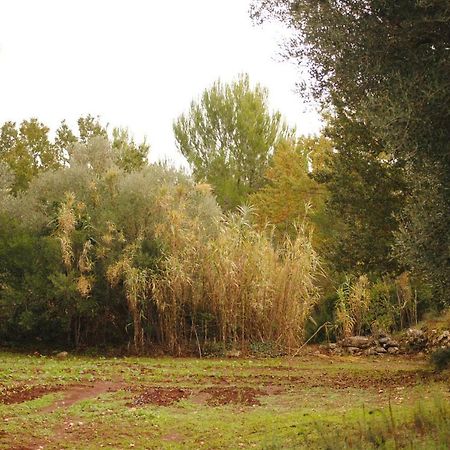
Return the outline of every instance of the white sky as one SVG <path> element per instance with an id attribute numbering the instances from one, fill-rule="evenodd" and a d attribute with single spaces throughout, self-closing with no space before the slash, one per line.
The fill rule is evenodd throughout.
<path id="1" fill-rule="evenodd" d="M 258 82 L 269 89 L 271 108 L 280 110 L 290 125 L 296 125 L 300 133 L 314 133 L 320 130 L 319 116 L 305 105 L 294 91 L 299 76 L 295 67 L 277 57 L 283 29 L 278 25 L 254 26 L 248 16 L 249 0 L 1 0 L 0 12 L 0 122 L 21 120 L 36 117 L 54 130 L 63 118 L 73 125 L 79 116 L 88 114 L 99 115 L 104 123 L 128 128 L 138 140 L 146 136 L 151 146 L 151 160 L 164 159 L 180 162 L 182 158 L 177 154 L 171 124 L 198 96 L 218 78 L 228 82 L 243 72 L 249 73 L 252 83 Z"/>

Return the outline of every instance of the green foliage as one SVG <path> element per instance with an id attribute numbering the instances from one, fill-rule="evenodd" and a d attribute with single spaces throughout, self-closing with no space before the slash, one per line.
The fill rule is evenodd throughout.
<path id="1" fill-rule="evenodd" d="M 269 341 L 270 342 L 261 341 L 258 341 L 250 343 L 249 350 L 251 354 L 260 357 L 275 357 L 280 356 L 280 350 L 277 346 L 275 342 Z"/>
<path id="2" fill-rule="evenodd" d="M 223 341 L 207 341 L 205 342 L 204 342 L 201 348 L 201 356 L 208 357 L 213 357 L 220 358 L 225 356 L 227 350 L 226 345 Z"/>
<path id="3" fill-rule="evenodd" d="M 160 251 L 152 233 L 150 243 L 145 233 L 151 233 L 150 216 L 158 210 L 157 201 L 159 190 L 164 189 L 165 179 L 171 188 L 176 189 L 176 180 L 181 180 L 179 176 L 159 167 L 145 167 L 140 171 L 142 185 L 127 183 L 136 178 L 135 172 L 124 172 L 115 164 L 117 152 L 104 138 L 95 137 L 86 144 L 74 144 L 68 157 L 68 164 L 56 170 L 42 172 L 35 177 L 26 192 L 1 204 L 2 218 L 12 224 L 21 222 L 21 227 L 2 226 L 5 243 L 0 249 L 0 260 L 5 263 L 1 270 L 4 280 L 0 288 L 0 301 L 4 307 L 1 312 L 5 338 L 20 340 L 30 336 L 34 338 L 51 329 L 48 336 L 56 341 L 67 340 L 77 347 L 92 342 L 108 342 L 125 339 L 128 319 L 121 286 L 115 289 L 108 287 L 105 274 L 109 265 L 118 260 L 126 247 L 143 235 L 143 243 L 136 254 L 139 265 L 152 268 L 156 266 Z M 55 252 L 50 259 L 42 260 L 47 253 L 41 251 L 44 245 L 50 245 Z M 149 206 L 135 211 L 140 200 Z M 23 244 L 11 247 L 17 239 L 25 240 Z M 17 329 L 16 333 L 11 332 L 12 323 Z"/>
<path id="4" fill-rule="evenodd" d="M 50 342 L 59 334 L 59 330 L 66 329 L 67 324 L 63 305 L 57 300 L 57 296 L 50 278 L 58 266 L 59 253 L 57 244 L 51 238 L 36 236 L 15 220 L 0 213 L 0 335 L 3 341 L 13 339 L 18 340 L 38 340 Z"/>
<path id="5" fill-rule="evenodd" d="M 269 113 L 267 103 L 268 91 L 257 84 L 252 90 L 248 75 L 243 75 L 236 81 L 226 85 L 218 81 L 209 89 L 205 90 L 198 102 L 192 102 L 189 112 L 180 116 L 174 124 L 173 128 L 179 149 L 191 166 L 195 180 L 202 182 L 207 182 L 212 186 L 220 206 L 225 210 L 232 210 L 245 203 L 247 196 L 265 185 L 264 175 L 268 167 L 275 145 L 283 138 L 290 137 L 292 133 L 283 122 L 279 112 Z"/>
<path id="6" fill-rule="evenodd" d="M 354 243 L 362 239 L 363 254 L 350 255 L 349 262 L 344 252 L 344 263 L 348 268 L 353 260 L 362 261 L 363 270 L 382 270 L 391 268 L 386 256 L 391 243 L 396 245 L 397 264 L 409 268 L 433 285 L 436 304 L 441 306 L 449 303 L 449 263 L 450 171 L 450 111 L 448 107 L 450 100 L 450 36 L 449 32 L 450 16 L 447 2 L 442 0 L 419 1 L 413 0 L 328 1 L 255 0 L 253 15 L 260 19 L 275 17 L 286 23 L 295 34 L 286 46 L 288 54 L 309 69 L 313 94 L 342 126 L 347 136 L 356 125 L 367 131 L 367 135 L 356 148 L 352 142 L 344 142 L 343 148 L 338 147 L 346 165 L 347 156 L 355 162 L 358 176 L 362 175 L 364 196 L 358 188 L 355 195 L 341 183 L 337 191 L 343 195 L 343 201 L 331 200 L 352 207 L 353 201 L 368 198 L 368 207 L 353 215 L 355 224 Z M 367 261 L 366 235 L 375 244 L 374 261 Z M 392 171 L 401 169 L 401 179 L 404 184 L 403 197 L 392 182 L 398 177 Z M 351 223 L 344 215 L 343 236 L 352 236 Z M 337 172 L 345 177 L 352 174 L 351 167 Z M 372 211 L 380 211 L 386 220 L 380 222 Z M 346 239 L 343 248 L 350 248 L 351 239 Z M 386 192 L 386 202 L 378 192 Z M 358 178 L 354 178 L 347 186 L 351 187 Z M 383 160 L 384 169 L 376 170 Z M 396 233 L 396 242 L 391 238 Z"/>
<path id="7" fill-rule="evenodd" d="M 149 151 L 149 146 L 145 141 L 137 145 L 133 139 L 129 135 L 128 130 L 124 129 L 116 128 L 113 131 L 112 147 L 115 151 L 116 155 L 115 161 L 118 167 L 127 172 L 129 172 L 141 169 L 147 164 L 147 158 Z"/>
<path id="8" fill-rule="evenodd" d="M 441 371 L 445 369 L 450 367 L 450 348 L 442 348 L 433 352 L 431 356 L 431 361 L 435 368 L 439 371 Z"/>
<path id="9" fill-rule="evenodd" d="M 335 310 L 334 321 L 338 335 L 343 337 L 371 333 L 375 334 L 398 331 L 410 326 L 415 326 L 424 311 L 429 310 L 429 296 L 423 289 L 421 283 L 416 280 L 411 280 L 409 274 L 405 272 L 397 277 L 388 276 L 380 277 L 364 275 L 358 277 L 346 276 L 345 280 L 337 290 L 337 297 L 334 303 Z M 327 301 L 333 301 L 333 295 Z"/>
<path id="10" fill-rule="evenodd" d="M 436 308 L 444 308 L 450 304 L 450 221 L 449 194 L 450 178 L 442 173 L 441 165 L 429 165 L 425 174 L 415 175 L 415 180 L 406 198 L 406 204 L 399 218 L 400 226 L 396 234 L 396 243 L 395 254 L 402 263 L 409 266 L 414 273 L 419 274 L 432 288 L 434 300 Z M 446 180 L 442 185 L 440 180 Z"/>
<path id="11" fill-rule="evenodd" d="M 10 184 L 11 192 L 16 195 L 26 190 L 32 179 L 42 172 L 61 168 L 69 163 L 74 146 L 78 143 L 85 145 L 94 138 L 108 138 L 106 127 L 102 126 L 97 118 L 89 115 L 78 119 L 78 136 L 69 128 L 66 122 L 62 121 L 53 140 L 50 137 L 50 129 L 36 119 L 25 120 L 18 126 L 13 122 L 7 122 L 0 128 L 0 165 L 7 167 L 13 179 Z M 126 129 L 113 128 L 111 143 L 114 155 L 114 162 L 120 168 L 128 172 L 139 169 L 146 165 L 149 148 L 145 141 L 137 145 L 131 137 Z"/>
<path id="12" fill-rule="evenodd" d="M 142 352 L 148 343 L 157 342 L 174 352 L 213 341 L 245 347 L 249 341 L 277 341 L 278 345 L 294 347 L 302 340 L 305 320 L 319 296 L 314 277 L 319 271 L 318 257 L 311 244 L 311 236 L 306 226 L 291 239 L 287 238 L 275 247 L 270 234 L 258 231 L 252 226 L 249 215 L 235 214 L 225 219 L 206 185 L 196 185 L 185 175 L 159 165 L 148 165 L 130 172 L 118 167 L 116 148 L 104 138 L 97 136 L 90 139 L 87 144 L 76 143 L 72 148 L 66 165 L 56 170 L 42 172 L 33 179 L 28 190 L 1 206 L 3 217 L 13 223 L 21 222 L 22 238 L 18 230 L 11 230 L 11 237 L 25 239 L 22 251 L 20 246 L 11 247 L 10 236 L 6 234 L 0 252 L 4 281 L 0 287 L 1 319 L 4 324 L 13 324 L 20 329 L 18 339 L 26 335 L 36 337 L 38 324 L 44 330 L 52 326 L 55 340 L 66 340 L 78 348 L 91 343 L 106 344 L 112 339 L 129 342 L 136 352 Z M 51 245 L 55 252 L 49 265 L 33 272 L 29 254 L 45 243 Z M 25 269 L 33 282 L 31 298 L 22 274 Z M 5 337 L 12 338 L 11 328 L 4 329 Z M 20 272 L 13 277 L 15 258 Z M 35 254 L 39 265 L 43 254 Z M 46 294 L 36 299 L 44 289 Z"/>
<path id="13" fill-rule="evenodd" d="M 45 170 L 57 168 L 63 161 L 62 155 L 57 147 L 50 142 L 48 135 L 50 129 L 36 119 L 32 119 L 29 121 L 23 121 L 18 129 L 15 123 L 11 122 L 7 122 L 2 125 L 0 132 L 0 160 L 7 165 L 14 176 L 14 181 L 12 188 L 14 193 L 25 190 L 33 177 L 41 170 Z"/>
<path id="14" fill-rule="evenodd" d="M 329 226 L 325 238 L 324 251 L 332 268 L 339 272 L 350 272 L 357 274 L 372 272 L 384 273 L 396 270 L 399 264 L 390 257 L 395 238 L 394 234 L 398 229 L 398 221 L 395 215 L 400 212 L 404 202 L 404 177 L 400 165 L 386 154 L 366 125 L 341 118 L 329 119 L 326 134 L 332 139 L 336 152 L 330 152 L 319 170 L 312 174 L 315 179 L 326 186 L 328 193 L 324 212 Z"/>

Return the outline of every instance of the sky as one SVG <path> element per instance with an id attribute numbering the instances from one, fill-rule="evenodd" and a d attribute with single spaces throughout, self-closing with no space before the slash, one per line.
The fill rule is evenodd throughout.
<path id="1" fill-rule="evenodd" d="M 296 91 L 296 83 L 301 79 L 295 65 L 279 57 L 279 45 L 286 33 L 280 24 L 253 25 L 248 13 L 250 0 L 176 0 L 166 1 L 142 0 L 2 0 L 0 11 L 0 123 L 10 120 L 18 122 L 35 116 L 54 130 L 64 118 L 73 127 L 80 115 L 93 114 L 112 127 L 119 126 L 128 128 L 138 141 L 146 137 L 151 146 L 150 160 L 168 160 L 182 165 L 182 157 L 177 151 L 172 129 L 172 122 L 218 78 L 226 82 L 234 80 L 241 73 L 248 73 L 252 82 L 268 87 L 270 108 L 281 112 L 289 124 L 297 127 L 300 134 L 312 134 L 320 131 L 320 118 L 312 106 L 304 103 Z"/>

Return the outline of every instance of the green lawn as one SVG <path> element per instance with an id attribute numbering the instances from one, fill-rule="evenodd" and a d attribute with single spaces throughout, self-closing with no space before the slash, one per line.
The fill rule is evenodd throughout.
<path id="1" fill-rule="evenodd" d="M 294 358 L 256 359 L 114 358 L 69 357 L 60 361 L 56 358 L 0 353 L 0 449 L 143 449 L 264 448 L 268 449 L 289 448 L 449 448 L 450 444 L 450 377 L 448 373 L 434 374 L 425 360 L 396 357 L 375 358 L 307 356 Z"/>

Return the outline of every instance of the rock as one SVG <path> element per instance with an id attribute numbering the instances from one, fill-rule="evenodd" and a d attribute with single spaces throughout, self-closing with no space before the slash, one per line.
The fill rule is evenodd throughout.
<path id="1" fill-rule="evenodd" d="M 407 331 L 407 335 L 408 337 L 416 339 L 417 338 L 422 338 L 426 335 L 425 334 L 422 330 L 418 329 L 410 328 Z"/>
<path id="2" fill-rule="evenodd" d="M 407 330 L 407 336 L 406 343 L 411 349 L 418 350 L 422 350 L 426 348 L 428 339 L 424 331 L 417 329 L 411 328 Z"/>
<path id="3" fill-rule="evenodd" d="M 376 349 L 372 347 L 372 348 L 367 349 L 366 352 L 367 355 L 377 355 L 377 353 Z"/>
<path id="4" fill-rule="evenodd" d="M 399 348 L 397 347 L 392 346 L 387 348 L 387 352 L 390 354 L 397 354 L 399 352 Z"/>
<path id="5" fill-rule="evenodd" d="M 350 347 L 346 347 L 347 352 L 351 354 L 352 355 L 360 354 L 361 353 L 361 349 L 359 347 L 355 347 L 349 346 Z"/>
<path id="6" fill-rule="evenodd" d="M 375 350 L 377 354 L 382 354 L 387 353 L 387 350 L 383 347 L 376 347 Z"/>
<path id="7" fill-rule="evenodd" d="M 399 343 L 397 341 L 393 340 L 389 340 L 385 345 L 386 348 L 397 347 L 397 348 L 399 347 Z"/>
<path id="8" fill-rule="evenodd" d="M 349 347 L 366 348 L 370 346 L 370 338 L 365 336 L 351 336 L 347 338 L 346 338 L 341 341 L 341 345 L 345 347 Z"/>
<path id="9" fill-rule="evenodd" d="M 439 342 L 441 342 L 445 340 L 450 340 L 450 331 L 446 330 L 437 338 L 438 343 Z"/>
<path id="10" fill-rule="evenodd" d="M 56 354 L 56 357 L 60 359 L 64 359 L 68 357 L 69 353 L 65 351 L 61 352 L 60 352 Z"/>
<path id="11" fill-rule="evenodd" d="M 328 345 L 328 349 L 331 350 L 335 350 L 337 348 L 337 344 L 335 343 L 329 343 Z"/>
<path id="12" fill-rule="evenodd" d="M 390 339 L 389 337 L 385 336 L 383 337 L 382 337 L 378 339 L 378 343 L 381 345 L 389 343 Z"/>

